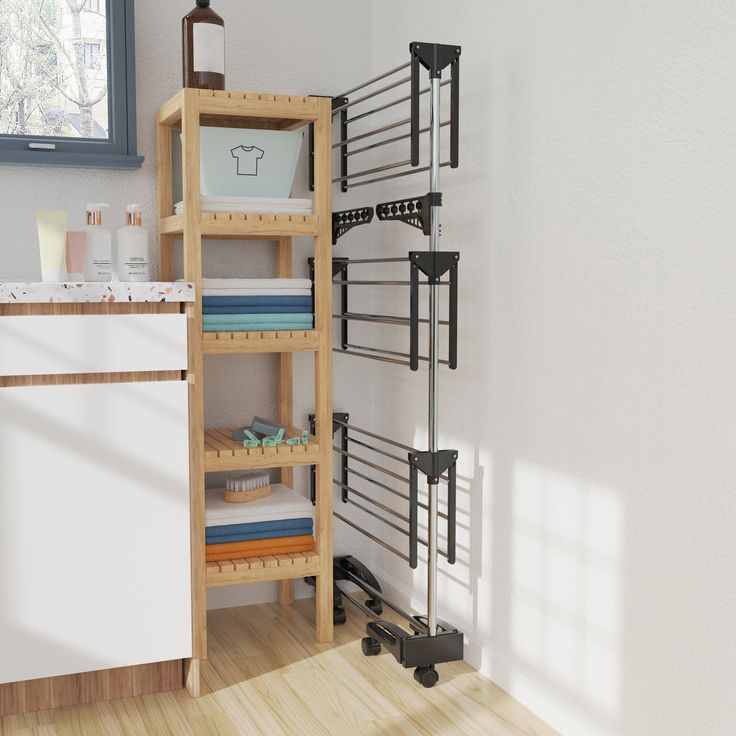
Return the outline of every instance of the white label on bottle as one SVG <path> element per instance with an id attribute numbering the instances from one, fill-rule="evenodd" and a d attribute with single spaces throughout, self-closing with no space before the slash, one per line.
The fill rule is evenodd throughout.
<path id="1" fill-rule="evenodd" d="M 224 27 L 210 23 L 201 22 L 193 24 L 193 72 L 212 72 L 225 75 L 225 54 L 224 50 L 225 40 Z"/>

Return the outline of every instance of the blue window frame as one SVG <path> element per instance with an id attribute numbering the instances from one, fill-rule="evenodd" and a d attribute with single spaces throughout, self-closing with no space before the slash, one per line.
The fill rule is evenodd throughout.
<path id="1" fill-rule="evenodd" d="M 135 90 L 134 0 L 86 0 L 77 3 L 83 14 L 95 14 L 97 25 L 102 24 L 102 39 L 87 36 L 84 30 L 73 38 L 72 53 L 64 53 L 58 29 L 67 27 L 54 15 L 65 10 L 66 0 L 56 11 L 51 4 L 51 10 L 39 18 L 41 33 L 26 35 L 34 60 L 42 64 L 50 57 L 55 65 L 65 58 L 75 73 L 96 74 L 102 101 L 97 102 L 100 120 L 93 119 L 89 108 L 84 108 L 87 116 L 83 121 L 83 109 L 73 95 L 56 94 L 63 110 L 47 109 L 40 103 L 26 107 L 44 111 L 43 125 L 29 126 L 19 124 L 18 117 L 24 110 L 6 115 L 4 132 L 0 129 L 0 164 L 138 169 L 145 159 L 137 154 Z M 80 56 L 76 65 L 74 56 L 77 52 Z M 64 103 L 62 97 L 73 101 Z M 5 98 L 11 99 L 6 89 Z"/>

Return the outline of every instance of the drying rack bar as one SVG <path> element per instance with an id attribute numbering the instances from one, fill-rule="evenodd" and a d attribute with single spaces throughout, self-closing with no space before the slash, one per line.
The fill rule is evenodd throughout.
<path id="1" fill-rule="evenodd" d="M 353 522 L 337 512 L 333 512 L 333 516 L 361 533 L 370 539 L 396 555 L 407 562 L 409 562 L 409 557 L 404 553 L 394 547 L 378 537 L 365 530 Z"/>
<path id="2" fill-rule="evenodd" d="M 347 157 L 351 156 L 371 150 L 393 143 L 410 138 L 412 133 L 408 133 L 399 136 L 395 136 L 360 148 L 345 152 L 344 156 Z M 424 134 L 430 131 L 429 127 L 420 129 L 419 134 Z M 443 121 L 440 125 L 440 127 L 445 127 L 451 124 L 451 121 Z"/>
<path id="3" fill-rule="evenodd" d="M 376 355 L 361 355 L 361 357 L 366 357 L 378 360 L 384 360 L 390 362 L 394 362 L 411 366 L 412 354 L 380 348 L 349 343 L 345 349 L 333 348 L 333 352 L 350 355 L 357 355 L 356 351 L 367 351 Z M 416 356 L 417 361 L 422 362 L 429 362 L 428 356 Z M 440 359 L 438 362 L 443 365 L 451 365 L 449 360 Z M 379 357 L 382 355 L 391 357 Z M 406 360 L 398 360 L 402 358 Z M 392 361 L 393 355 L 395 357 Z"/>
<path id="4" fill-rule="evenodd" d="M 337 486 L 383 510 L 387 513 L 403 521 L 408 523 L 409 519 L 408 517 L 366 495 L 352 486 L 344 484 L 333 478 L 333 483 Z"/>
<path id="5" fill-rule="evenodd" d="M 333 108 L 332 113 L 334 115 L 358 104 L 398 87 L 411 81 L 411 75 L 384 86 L 376 90 L 374 90 L 358 98 Z M 347 97 L 347 95 L 343 95 L 339 97 Z"/>
<path id="6" fill-rule="evenodd" d="M 407 159 L 402 161 L 394 162 L 358 172 L 338 177 L 332 179 L 332 183 L 336 183 L 350 180 L 358 177 L 367 176 L 367 175 L 406 166 L 410 164 L 410 160 Z"/>
<path id="7" fill-rule="evenodd" d="M 380 448 L 375 447 L 361 440 L 348 436 L 349 443 L 352 443 L 382 455 L 402 464 L 409 465 L 409 461 L 405 458 L 400 457 Z"/>
<path id="8" fill-rule="evenodd" d="M 405 536 L 410 537 L 410 532 L 406 530 L 375 512 L 354 501 L 352 498 L 348 498 L 348 503 L 370 516 L 380 521 L 391 528 Z M 361 494 L 351 487 L 345 488 L 352 494 L 360 497 L 377 506 L 380 506 L 385 509 L 386 507 L 379 504 L 368 497 Z M 417 543 L 428 549 L 428 541 L 417 536 Z M 445 550 L 438 549 L 438 554 L 447 559 L 449 555 Z M 335 482 L 341 488 L 342 484 Z M 405 521 L 409 522 L 409 518 L 405 518 Z"/>
<path id="9" fill-rule="evenodd" d="M 378 487 L 391 493 L 396 496 L 401 498 L 406 501 L 410 501 L 409 495 L 400 492 L 365 475 L 354 469 L 349 467 L 348 469 L 348 473 L 356 476 Z M 418 500 L 418 506 L 424 510 L 428 510 L 428 505 Z M 448 515 L 438 510 L 438 515 L 448 521 Z"/>
<path id="10" fill-rule="evenodd" d="M 412 281 L 386 280 L 336 280 L 332 282 L 335 285 L 355 285 L 388 286 L 412 286 Z M 451 282 L 447 281 L 439 282 L 435 285 L 442 286 L 449 286 Z M 420 282 L 420 286 L 429 285 L 425 283 Z"/>
<path id="11" fill-rule="evenodd" d="M 392 75 L 410 67 L 411 65 L 411 61 L 402 64 L 367 81 L 360 84 L 337 96 L 340 97 L 346 97 L 355 92 L 365 88 Z"/>
<path id="12" fill-rule="evenodd" d="M 355 259 L 350 258 L 348 261 L 350 265 L 358 264 L 362 264 L 393 263 L 398 263 L 400 262 L 405 263 L 409 261 L 409 257 L 388 257 L 386 258 Z"/>
<path id="13" fill-rule="evenodd" d="M 415 168 L 401 172 L 380 177 L 377 177 L 370 179 L 357 182 L 351 185 L 353 187 L 362 186 L 368 184 L 384 181 L 409 175 L 431 171 L 431 166 L 425 166 L 427 167 Z M 445 161 L 438 166 L 441 168 L 453 165 L 451 161 Z"/>
<path id="14" fill-rule="evenodd" d="M 370 131 L 349 138 L 345 138 L 332 145 L 333 150 L 337 148 L 342 147 L 355 142 L 402 126 L 411 123 L 411 118 L 407 118 L 396 122 L 390 123 Z"/>
<path id="15" fill-rule="evenodd" d="M 343 315 L 337 314 L 333 314 L 333 319 L 359 321 L 383 324 L 387 324 L 401 326 L 410 326 L 411 322 L 411 317 L 404 317 L 384 315 L 376 315 L 356 313 L 347 313 Z M 419 317 L 418 322 L 428 324 L 430 320 Z M 449 326 L 450 322 L 445 320 L 440 320 L 439 324 L 445 326 Z"/>
<path id="16" fill-rule="evenodd" d="M 411 94 L 384 104 L 380 106 L 347 119 L 346 123 L 348 124 L 356 122 L 375 113 L 385 111 L 385 110 L 397 105 L 411 100 Z M 419 91 L 420 96 L 427 94 L 431 89 L 429 86 Z M 439 85 L 442 87 L 451 83 L 451 80 L 445 80 Z"/>
<path id="17" fill-rule="evenodd" d="M 345 421 L 335 420 L 337 424 L 338 424 L 346 429 L 362 434 L 380 441 L 386 444 L 392 445 L 407 452 L 417 452 L 417 449 L 388 438 L 383 437 L 377 434 L 359 427 L 349 424 Z"/>
<path id="18" fill-rule="evenodd" d="M 333 450 L 339 454 L 349 459 L 351 459 L 378 471 L 392 478 L 408 485 L 410 484 L 410 479 L 359 456 L 344 450 L 341 448 L 333 445 Z"/>

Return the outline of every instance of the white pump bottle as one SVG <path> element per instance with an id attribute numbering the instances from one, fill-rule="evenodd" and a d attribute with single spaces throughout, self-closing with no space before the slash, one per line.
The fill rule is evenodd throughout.
<path id="1" fill-rule="evenodd" d="M 108 204 L 87 204 L 86 221 L 87 242 L 84 267 L 84 277 L 86 282 L 110 282 L 112 277 L 112 232 L 102 226 L 102 210 L 108 208 Z"/>
<path id="2" fill-rule="evenodd" d="M 150 280 L 150 267 L 148 231 L 142 227 L 141 209 L 139 204 L 132 204 L 127 207 L 127 225 L 118 230 L 117 245 L 117 267 L 118 277 L 121 282 L 145 282 Z"/>

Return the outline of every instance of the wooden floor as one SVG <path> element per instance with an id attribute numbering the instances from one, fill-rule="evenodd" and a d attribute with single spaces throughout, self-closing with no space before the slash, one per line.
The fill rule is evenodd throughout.
<path id="1" fill-rule="evenodd" d="M 348 605 L 349 624 L 337 627 L 334 644 L 317 644 L 314 640 L 314 603 L 307 599 L 287 608 L 274 604 L 211 611 L 208 617 L 210 657 L 203 670 L 203 696 L 195 701 L 182 691 L 0 719 L 0 736 L 102 736 L 106 734 L 248 736 L 376 735 L 399 736 L 553 736 L 557 734 L 503 691 L 462 662 L 439 666 L 440 680 L 436 688 L 425 690 L 414 681 L 411 670 L 402 669 L 389 653 L 366 659 L 359 648 L 365 617 Z"/>

